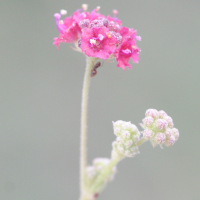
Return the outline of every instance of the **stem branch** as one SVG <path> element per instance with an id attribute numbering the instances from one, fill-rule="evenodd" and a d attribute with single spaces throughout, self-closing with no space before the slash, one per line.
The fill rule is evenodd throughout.
<path id="1" fill-rule="evenodd" d="M 146 142 L 148 140 L 144 138 L 142 138 L 138 141 L 137 146 L 139 146 Z"/>
<path id="2" fill-rule="evenodd" d="M 107 167 L 101 172 L 91 188 L 91 190 L 90 188 L 91 193 L 95 193 L 97 189 L 103 185 L 107 178 L 109 174 L 111 174 L 112 169 L 113 171 L 113 167 L 117 165 L 117 163 L 121 160 L 113 159 L 112 159 Z"/>

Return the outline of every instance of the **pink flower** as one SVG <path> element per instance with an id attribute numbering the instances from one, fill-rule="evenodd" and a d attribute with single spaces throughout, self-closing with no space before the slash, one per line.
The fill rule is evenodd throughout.
<path id="1" fill-rule="evenodd" d="M 117 50 L 116 49 L 115 55 L 117 62 L 118 62 L 117 67 L 120 67 L 125 70 L 125 66 L 128 66 L 129 69 L 131 69 L 131 65 L 128 63 L 131 57 L 132 59 L 136 64 L 138 62 L 139 58 L 139 49 L 135 44 L 135 42 L 130 42 L 128 38 L 126 38 Z"/>
<path id="2" fill-rule="evenodd" d="M 81 48 L 84 53 L 88 56 L 92 57 L 96 57 L 104 59 L 107 59 L 115 50 L 115 44 L 117 43 L 117 39 L 111 35 L 108 28 L 104 27 L 94 27 L 91 29 L 87 28 L 83 29 L 81 40 Z"/>
<path id="3" fill-rule="evenodd" d="M 122 27 L 121 22 L 116 16 L 119 12 L 117 10 L 113 10 L 114 17 L 101 15 L 98 11 L 99 11 L 100 7 L 95 8 L 91 13 L 87 12 L 87 5 L 83 4 L 81 9 L 79 9 L 73 13 L 73 15 L 62 20 L 61 19 L 61 15 L 66 15 L 67 11 L 61 9 L 61 14 L 56 13 L 54 16 L 55 18 L 57 28 L 60 33 L 59 37 L 54 38 L 53 44 L 59 47 L 60 42 L 71 43 L 75 43 L 75 50 L 83 53 L 90 57 L 95 57 L 103 59 L 116 58 L 117 62 L 118 62 L 117 66 L 123 68 L 124 70 L 127 65 L 130 70 L 131 66 L 129 63 L 130 57 L 136 64 L 139 59 L 139 49 L 136 45 L 135 39 L 137 40 L 141 40 L 141 37 L 136 35 L 136 31 L 132 29 L 126 27 Z"/>
<path id="4" fill-rule="evenodd" d="M 63 39 L 59 38 L 54 38 L 54 40 L 53 44 L 56 45 L 57 49 L 59 49 L 59 46 L 60 42 L 63 42 Z"/>
<path id="5" fill-rule="evenodd" d="M 130 58 L 132 58 L 133 62 L 137 63 L 139 59 L 139 49 L 136 45 L 134 37 L 135 39 L 136 35 L 136 31 L 132 30 L 134 29 L 129 30 L 128 28 L 124 27 L 122 27 L 119 33 L 120 33 L 123 38 L 123 42 L 122 43 L 119 47 L 115 52 L 115 56 L 118 63 L 118 65 L 116 66 L 120 67 L 125 70 L 125 66 L 129 66 L 128 67 L 130 70 L 131 66 L 128 62 L 129 62 Z"/>
<path id="6" fill-rule="evenodd" d="M 54 43 L 57 47 L 58 48 L 60 42 L 72 43 L 78 40 L 81 36 L 81 29 L 78 24 L 74 21 L 72 17 L 66 17 L 64 21 L 60 20 L 61 15 L 57 13 L 58 14 L 54 14 L 56 22 L 58 31 L 59 29 L 60 34 L 58 38 L 54 38 Z"/>

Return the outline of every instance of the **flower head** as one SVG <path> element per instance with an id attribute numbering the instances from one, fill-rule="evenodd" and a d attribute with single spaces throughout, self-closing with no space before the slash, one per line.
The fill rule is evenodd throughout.
<path id="1" fill-rule="evenodd" d="M 113 122 L 114 134 L 117 136 L 116 141 L 113 142 L 113 151 L 118 154 L 124 156 L 128 157 L 132 157 L 139 153 L 139 152 L 137 145 L 138 140 L 139 142 L 140 136 L 140 132 L 139 132 L 137 127 L 129 122 L 118 120 L 119 121 Z"/>
<path id="2" fill-rule="evenodd" d="M 143 138 L 147 139 L 148 140 L 149 139 L 154 147 L 159 144 L 162 148 L 163 143 L 164 144 L 167 146 L 172 146 L 178 138 L 179 137 L 179 133 L 178 129 L 174 128 L 174 126 L 173 121 L 171 117 L 167 115 L 167 113 L 161 110 L 162 111 L 158 111 L 155 109 L 148 109 L 145 114 L 147 116 L 141 121 L 144 123 L 140 124 L 144 129 L 143 134 Z"/>
<path id="3" fill-rule="evenodd" d="M 58 47 L 61 42 L 71 43 L 75 42 L 80 38 L 81 34 L 81 29 L 78 24 L 78 23 L 74 21 L 72 17 L 66 17 L 64 21 L 60 20 L 61 15 L 59 14 L 55 14 L 54 16 L 56 21 L 58 32 L 59 30 L 60 34 L 58 38 L 54 38 L 54 44 Z"/>
<path id="4" fill-rule="evenodd" d="M 56 23 L 57 28 L 60 33 L 59 37 L 54 38 L 54 45 L 58 47 L 60 43 L 75 43 L 77 50 L 83 53 L 89 57 L 94 57 L 102 59 L 108 59 L 115 58 L 118 62 L 117 66 L 125 69 L 126 65 L 130 70 L 131 66 L 129 63 L 130 57 L 136 64 L 139 59 L 139 49 L 136 44 L 135 39 L 140 41 L 141 37 L 136 35 L 136 31 L 127 27 L 123 27 L 121 21 L 115 16 L 118 14 L 118 10 L 113 10 L 114 17 L 101 15 L 98 11 L 99 11 L 100 7 L 95 8 L 91 13 L 86 11 L 88 7 L 88 4 L 83 4 L 81 9 L 79 9 L 73 13 L 71 17 L 67 17 L 63 20 L 61 20 L 62 15 L 67 15 L 67 10 L 61 10 L 60 15 L 58 12 L 54 15 Z"/>

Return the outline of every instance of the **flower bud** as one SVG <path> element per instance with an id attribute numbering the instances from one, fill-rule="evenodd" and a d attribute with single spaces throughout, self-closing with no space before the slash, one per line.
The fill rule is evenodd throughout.
<path id="1" fill-rule="evenodd" d="M 153 147 L 155 147 L 158 143 L 162 149 L 162 144 L 165 142 L 166 138 L 166 137 L 164 133 L 157 133 L 153 139 L 152 142 Z"/>
<path id="2" fill-rule="evenodd" d="M 179 136 L 179 132 L 178 129 L 172 127 L 174 126 L 173 122 L 173 119 L 169 116 L 168 116 L 166 112 L 162 110 L 160 111 L 158 111 L 154 109 L 148 109 L 145 114 L 147 116 L 141 121 L 144 123 L 140 124 L 144 131 L 142 132 L 144 140 L 145 139 L 149 139 L 154 147 L 159 144 L 161 147 L 162 149 L 162 145 L 163 143 L 167 146 L 172 146 Z"/>
<path id="3" fill-rule="evenodd" d="M 129 131 L 122 131 L 121 136 L 123 139 L 129 139 L 131 135 Z"/>
<path id="4" fill-rule="evenodd" d="M 154 136 L 154 140 L 156 144 L 160 144 L 160 145 L 164 143 L 166 139 L 166 137 L 164 133 L 157 133 L 155 137 Z"/>
<path id="5" fill-rule="evenodd" d="M 117 41 L 116 45 L 117 45 L 121 44 L 122 40 L 122 37 L 120 33 L 114 31 L 110 31 L 111 36 L 113 36 Z M 119 25 L 118 24 L 118 26 L 119 26 Z"/>
<path id="6" fill-rule="evenodd" d="M 92 29 L 94 27 L 99 27 L 97 28 L 102 27 L 104 26 L 103 21 L 99 20 L 94 20 L 89 24 L 89 28 Z"/>
<path id="7" fill-rule="evenodd" d="M 143 121 L 143 125 L 146 127 L 151 127 L 153 125 L 154 119 L 150 116 L 145 117 L 142 121 Z"/>
<path id="8" fill-rule="evenodd" d="M 110 21 L 108 25 L 109 30 L 112 31 L 119 32 L 121 28 L 120 28 L 119 24 L 115 23 L 114 21 Z"/>
<path id="9" fill-rule="evenodd" d="M 146 117 L 149 116 L 155 119 L 158 119 L 159 115 L 158 111 L 155 109 L 148 109 L 145 114 Z"/>
<path id="10" fill-rule="evenodd" d="M 167 113 L 165 111 L 161 110 L 159 112 L 158 110 L 159 116 L 159 118 L 163 119 L 166 115 L 167 117 Z"/>
<path id="11" fill-rule="evenodd" d="M 165 144 L 167 146 L 171 146 L 175 143 L 175 139 L 174 135 L 171 135 L 170 137 L 166 139 Z"/>
<path id="12" fill-rule="evenodd" d="M 167 128 L 167 130 L 165 132 L 166 138 L 170 138 L 172 134 L 172 129 L 171 128 Z"/>
<path id="13" fill-rule="evenodd" d="M 117 126 L 114 130 L 114 133 L 117 137 L 120 133 L 121 129 L 118 127 Z"/>
<path id="14" fill-rule="evenodd" d="M 124 156 L 128 157 L 132 157 L 136 155 L 139 151 L 137 145 L 137 143 L 140 138 L 140 133 L 135 125 L 134 125 L 129 122 L 127 122 L 119 120 L 120 121 L 113 122 L 114 134 L 118 136 L 114 142 L 112 143 L 114 153 L 111 154 L 115 155 L 118 154 L 118 157 L 122 157 Z"/>
<path id="15" fill-rule="evenodd" d="M 133 143 L 133 141 L 132 140 L 128 140 L 124 142 L 124 144 L 128 149 Z"/>
<path id="16" fill-rule="evenodd" d="M 123 122 L 122 120 L 117 120 L 119 121 L 113 122 L 113 126 L 116 127 L 122 127 L 120 126 L 124 123 Z"/>
<path id="17" fill-rule="evenodd" d="M 174 125 L 173 122 L 172 118 L 170 116 L 166 116 L 165 115 L 164 120 L 166 120 L 168 124 L 168 127 L 173 128 Z"/>
<path id="18" fill-rule="evenodd" d="M 130 130 L 132 126 L 133 125 L 129 122 L 125 122 L 121 125 L 122 129 L 126 130 Z"/>
<path id="19" fill-rule="evenodd" d="M 90 19 L 85 19 L 79 22 L 79 26 L 82 30 L 83 29 L 89 26 L 90 21 L 88 20 Z"/>
<path id="20" fill-rule="evenodd" d="M 172 129 L 172 133 L 174 136 L 176 141 L 177 141 L 179 137 L 179 133 L 178 129 L 174 128 Z"/>
<path id="21" fill-rule="evenodd" d="M 155 124 L 156 128 L 160 131 L 165 131 L 168 125 L 167 121 L 163 119 L 157 119 L 155 122 Z"/>
<path id="22" fill-rule="evenodd" d="M 146 139 L 150 139 L 153 135 L 153 131 L 148 129 L 145 129 L 143 133 L 143 137 Z"/>
<path id="23" fill-rule="evenodd" d="M 109 22 L 108 19 L 100 17 L 98 19 L 102 21 L 104 26 L 107 27 L 108 27 Z"/>

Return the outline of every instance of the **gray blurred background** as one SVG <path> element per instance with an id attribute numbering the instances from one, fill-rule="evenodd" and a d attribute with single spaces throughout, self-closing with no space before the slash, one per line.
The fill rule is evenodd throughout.
<path id="1" fill-rule="evenodd" d="M 89 104 L 88 151 L 88 160 L 90 164 L 95 157 L 110 157 L 111 144 L 115 137 L 113 133 L 111 121 L 120 120 L 126 120 L 138 125 L 144 117 L 145 110 L 149 108 L 163 109 L 173 118 L 175 126 L 180 130 L 180 138 L 174 146 L 162 150 L 157 146 L 154 150 L 149 142 L 140 147 L 141 154 L 132 159 L 126 159 L 118 165 L 118 171 L 114 182 L 110 183 L 104 192 L 100 195 L 99 200 L 124 200 L 128 199 L 141 200 L 179 200 L 195 200 L 200 199 L 200 160 L 199 105 L 200 100 L 199 87 L 200 81 L 199 77 L 200 29 L 200 0 L 170 0 L 166 1 L 152 0 L 135 1 L 123 0 L 102 1 L 90 0 L 85 1 L 53 0 L 49 1 L 41 0 L 5 0 L 0 2 L 0 19 L 1 23 L 0 40 L 0 171 L 0 200 L 77 200 L 79 195 L 79 165 L 80 109 L 82 84 L 85 67 L 85 55 L 73 51 L 70 44 L 61 44 L 59 52 L 52 44 L 53 38 L 58 36 L 53 14 L 61 9 L 67 9 L 69 16 L 84 3 L 88 3 L 90 12 L 95 6 L 101 6 L 101 13 L 105 15 L 112 14 L 112 9 L 117 9 L 124 26 L 136 28 L 143 41 L 137 43 L 142 50 L 139 64 L 132 64 L 132 70 L 124 70 L 116 67 L 117 63 L 105 62 L 91 82 Z"/>

